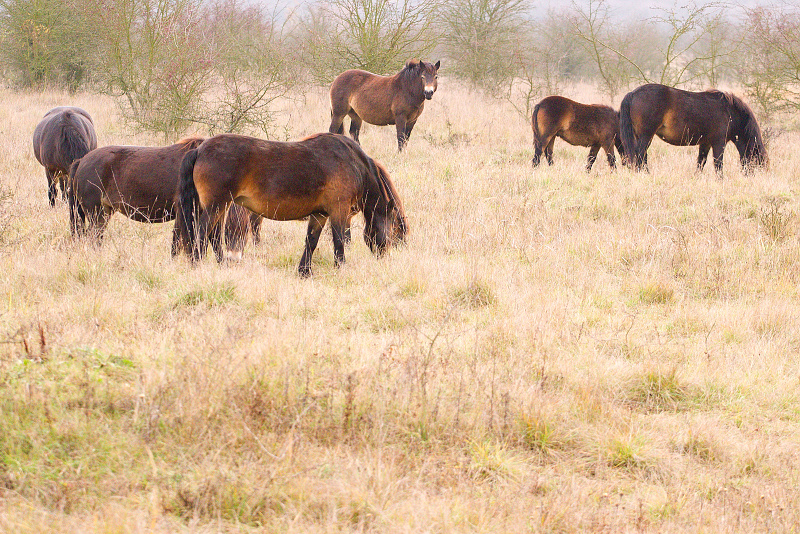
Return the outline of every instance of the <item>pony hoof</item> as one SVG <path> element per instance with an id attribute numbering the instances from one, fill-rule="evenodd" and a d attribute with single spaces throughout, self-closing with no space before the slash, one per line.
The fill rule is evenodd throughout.
<path id="1" fill-rule="evenodd" d="M 306 267 L 307 268 L 299 267 L 298 272 L 300 277 L 305 279 L 310 278 L 312 277 L 312 273 L 311 269 Z"/>

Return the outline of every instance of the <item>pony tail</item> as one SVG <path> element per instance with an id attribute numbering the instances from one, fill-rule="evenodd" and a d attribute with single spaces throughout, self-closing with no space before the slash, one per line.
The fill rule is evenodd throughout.
<path id="1" fill-rule="evenodd" d="M 639 157 L 635 152 L 635 139 L 633 127 L 630 114 L 631 101 L 634 93 L 630 92 L 622 100 L 619 112 L 619 120 L 620 134 L 625 156 L 627 157 L 629 164 L 636 168 L 642 165 Z"/>
<path id="2" fill-rule="evenodd" d="M 75 126 L 71 120 L 72 112 L 66 111 L 64 117 L 64 125 L 62 129 L 62 146 L 66 149 L 64 154 L 65 160 L 69 164 L 81 158 L 88 153 L 91 149 L 87 140 Z"/>
<path id="3" fill-rule="evenodd" d="M 533 112 L 531 121 L 533 133 L 534 141 L 534 148 L 541 148 L 541 142 L 538 129 L 538 121 L 537 116 L 540 108 L 541 102 L 535 105 Z"/>
<path id="4" fill-rule="evenodd" d="M 80 163 L 80 159 L 76 159 L 70 166 L 67 182 L 67 197 L 69 209 L 70 224 L 71 232 L 73 236 L 77 235 L 79 227 L 78 224 L 78 217 L 80 217 L 83 224 L 84 220 L 84 216 L 83 211 L 78 202 L 76 188 L 76 181 L 75 177 Z M 84 226 L 81 223 L 81 228 Z"/>
<path id="5" fill-rule="evenodd" d="M 198 149 L 192 149 L 186 153 L 181 163 L 178 188 L 179 194 L 179 212 L 176 218 L 176 233 L 186 252 L 194 259 L 199 259 L 199 249 L 196 225 L 199 217 L 199 195 L 194 182 L 193 173 L 198 154 Z M 173 245 L 173 257 L 178 252 Z"/>

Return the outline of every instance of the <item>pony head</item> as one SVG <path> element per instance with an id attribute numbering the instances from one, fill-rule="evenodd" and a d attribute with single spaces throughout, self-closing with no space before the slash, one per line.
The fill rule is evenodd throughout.
<path id="1" fill-rule="evenodd" d="M 440 60 L 434 64 L 422 61 L 418 59 L 410 59 L 406 62 L 405 69 L 413 76 L 419 76 L 422 82 L 423 94 L 426 100 L 431 99 L 438 86 L 438 70 L 440 66 Z"/>
<path id="2" fill-rule="evenodd" d="M 374 254 L 380 256 L 391 246 L 395 246 L 404 241 L 408 231 L 407 222 L 402 204 L 396 190 L 387 173 L 381 164 L 375 162 L 378 193 L 375 198 L 366 198 L 364 205 L 365 226 L 364 231 L 364 240 Z"/>
<path id="3" fill-rule="evenodd" d="M 731 106 L 732 114 L 732 139 L 739 153 L 742 166 L 746 172 L 751 170 L 755 167 L 764 167 L 769 163 L 761 132 L 754 114 L 747 104 L 739 98 L 727 93 L 728 100 Z"/>

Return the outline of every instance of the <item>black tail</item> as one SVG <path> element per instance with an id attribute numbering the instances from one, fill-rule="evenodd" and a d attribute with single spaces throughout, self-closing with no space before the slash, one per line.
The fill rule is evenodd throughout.
<path id="1" fill-rule="evenodd" d="M 67 167 L 74 161 L 80 159 L 91 150 L 90 143 L 80 126 L 82 117 L 71 112 L 67 111 L 64 116 L 61 132 L 62 137 L 60 145 L 62 150 L 62 155 Z"/>
<path id="2" fill-rule="evenodd" d="M 535 167 L 539 165 L 542 152 L 544 148 L 541 141 L 538 129 L 538 121 L 537 117 L 540 106 L 541 103 L 537 103 L 534 108 L 531 121 L 534 143 L 534 156 L 532 160 L 532 165 Z"/>
<path id="3" fill-rule="evenodd" d="M 533 110 L 532 119 L 532 127 L 534 139 L 534 147 L 537 148 L 537 147 L 541 149 L 541 142 L 539 133 L 538 128 L 538 122 L 537 118 L 538 112 L 540 108 L 540 103 L 537 103 Z"/>
<path id="4" fill-rule="evenodd" d="M 85 225 L 85 214 L 78 200 L 77 195 L 76 173 L 80 163 L 80 159 L 76 159 L 70 166 L 66 189 L 70 218 L 70 226 L 72 235 L 75 236 L 82 232 Z"/>
<path id="5" fill-rule="evenodd" d="M 628 93 L 622 100 L 619 113 L 620 131 L 624 153 L 632 167 L 636 169 L 640 169 L 642 165 L 642 158 L 636 151 L 636 145 L 635 134 L 630 114 L 631 101 L 633 97 L 633 93 Z"/>
<path id="6" fill-rule="evenodd" d="M 178 216 L 176 217 L 177 233 L 185 251 L 195 260 L 200 258 L 200 244 L 201 238 L 197 234 L 197 225 L 199 217 L 199 209 L 200 205 L 198 192 L 194 183 L 193 172 L 198 155 L 198 149 L 192 149 L 186 153 L 181 163 L 179 178 L 179 197 L 180 203 Z M 173 246 L 173 256 L 178 252 Z"/>

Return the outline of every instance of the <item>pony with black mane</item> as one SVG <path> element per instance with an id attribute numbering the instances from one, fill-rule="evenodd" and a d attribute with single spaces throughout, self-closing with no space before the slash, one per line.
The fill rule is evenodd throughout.
<path id="1" fill-rule="evenodd" d="M 90 151 L 97 147 L 97 138 L 92 120 L 88 112 L 78 107 L 59 106 L 48 111 L 35 128 L 33 136 L 33 147 L 35 158 L 45 168 L 48 185 L 48 196 L 50 205 L 54 207 L 57 194 L 56 182 L 61 184 L 62 198 L 66 198 L 65 182 L 72 164 Z"/>
<path id="2" fill-rule="evenodd" d="M 620 126 L 623 145 L 635 169 L 647 168 L 647 149 L 655 135 L 670 144 L 680 146 L 699 145 L 697 168 L 702 170 L 709 154 L 712 150 L 716 173 L 721 177 L 725 145 L 730 141 L 734 143 L 739 153 L 741 164 L 746 172 L 757 166 L 767 166 L 768 160 L 761 132 L 754 114 L 744 101 L 735 95 L 717 90 L 692 92 L 657 84 L 646 84 L 628 93 L 622 101 L 620 111 Z"/>
<path id="3" fill-rule="evenodd" d="M 298 142 L 268 141 L 235 134 L 223 134 L 208 139 L 198 147 L 187 152 L 181 164 L 179 189 L 183 215 L 177 222 L 185 251 L 189 251 L 194 261 L 204 256 L 209 237 L 218 261 L 223 258 L 220 241 L 222 216 L 233 201 L 266 218 L 280 221 L 308 219 L 305 247 L 298 269 L 301 276 L 311 276 L 311 259 L 324 226 L 330 219 L 332 230 L 335 266 L 340 266 L 345 260 L 344 252 L 345 234 L 351 219 L 357 212 L 363 212 L 365 220 L 364 240 L 378 257 L 389 247 L 403 240 L 407 232 L 407 224 L 401 200 L 384 167 L 365 154 L 357 143 L 341 135 L 326 133 L 310 136 Z"/>
<path id="4" fill-rule="evenodd" d="M 572 145 L 590 147 L 586 168 L 587 173 L 591 170 L 601 146 L 605 151 L 610 169 L 616 169 L 615 146 L 623 158 L 625 153 L 619 133 L 619 114 L 609 106 L 597 104 L 583 104 L 561 96 L 548 96 L 535 105 L 532 116 L 532 124 L 535 153 L 532 162 L 534 167 L 539 165 L 542 153 L 544 153 L 549 165 L 553 164 L 553 147 L 556 136 Z"/>
<path id="5" fill-rule="evenodd" d="M 398 148 L 402 151 L 410 136 L 416 122 L 423 110 L 425 101 L 431 99 L 438 86 L 438 78 L 439 60 L 434 64 L 421 61 L 417 59 L 409 59 L 402 70 L 393 76 L 381 76 L 362 70 L 355 69 L 346 71 L 338 75 L 333 82 L 330 89 L 331 109 L 331 123 L 328 132 L 344 134 L 343 122 L 346 115 L 350 117 L 349 135 L 359 143 L 359 133 L 363 122 L 380 126 L 396 125 Z"/>
<path id="6" fill-rule="evenodd" d="M 205 139 L 200 137 L 191 137 L 165 147 L 123 146 L 107 146 L 93 150 L 72 165 L 69 178 L 70 187 L 69 200 L 71 228 L 73 235 L 89 235 L 100 242 L 111 215 L 118 211 L 133 220 L 146 223 L 168 222 L 176 218 L 180 205 L 178 197 L 178 172 L 185 153 L 199 146 Z M 235 206 L 226 216 L 226 247 L 229 258 L 240 260 L 250 232 L 255 238 L 261 221 L 260 217 L 239 206 Z M 173 231 L 173 255 L 177 254 L 180 243 L 177 232 Z"/>

